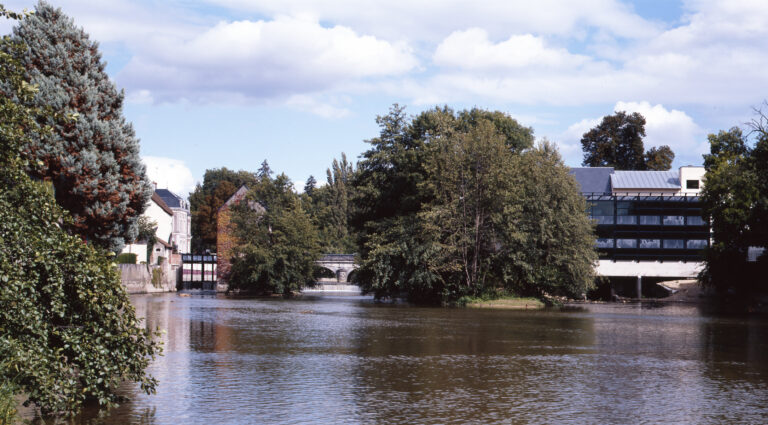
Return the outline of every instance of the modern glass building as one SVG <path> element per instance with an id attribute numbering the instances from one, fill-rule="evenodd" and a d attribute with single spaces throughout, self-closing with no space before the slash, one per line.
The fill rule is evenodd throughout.
<path id="1" fill-rule="evenodd" d="M 609 167 L 573 168 L 571 172 L 581 185 L 582 193 L 586 198 L 590 215 L 596 223 L 596 245 L 601 259 L 610 260 L 658 261 L 703 261 L 703 251 L 710 244 L 710 226 L 702 217 L 699 193 L 703 185 L 704 167 L 681 167 L 679 171 L 617 171 Z"/>

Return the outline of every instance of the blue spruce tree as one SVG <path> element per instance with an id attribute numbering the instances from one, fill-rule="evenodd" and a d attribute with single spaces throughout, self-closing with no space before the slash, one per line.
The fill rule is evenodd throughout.
<path id="1" fill-rule="evenodd" d="M 25 68 L 29 81 L 39 87 L 31 107 L 51 107 L 57 114 L 39 116 L 39 125 L 52 127 L 54 132 L 31 138 L 24 150 L 29 162 L 29 171 L 33 176 L 52 182 L 57 202 L 70 213 L 73 219 L 70 230 L 81 235 L 85 240 L 113 251 L 119 251 L 127 240 L 134 240 L 138 230 L 137 221 L 152 193 L 139 152 L 139 144 L 131 125 L 125 119 L 122 113 L 124 94 L 118 91 L 105 72 L 105 65 L 98 50 L 98 44 L 61 11 L 40 0 L 34 14 L 28 16 L 13 30 L 13 38 L 29 47 L 19 59 Z"/>

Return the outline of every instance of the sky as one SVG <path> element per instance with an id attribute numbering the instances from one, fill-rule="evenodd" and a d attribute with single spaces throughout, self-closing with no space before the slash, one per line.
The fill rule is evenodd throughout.
<path id="1" fill-rule="evenodd" d="M 437 105 L 448 105 L 457 110 L 475 107 L 503 111 L 534 130 L 535 137 L 556 142 L 567 166 L 580 166 L 583 156 L 579 142 L 582 134 L 614 111 L 640 112 L 647 118 L 645 148 L 668 144 L 677 155 L 673 166 L 700 165 L 708 148 L 706 135 L 747 123 L 768 96 L 768 2 L 761 0 L 532 1 L 398 0 L 376 1 L 350 0 L 104 0 L 62 0 L 53 2 L 98 41 L 111 78 L 125 93 L 124 115 L 134 124 L 150 179 L 185 197 L 202 178 L 206 169 L 223 167 L 256 171 L 265 158 L 275 172 L 286 172 L 300 191 L 310 174 L 323 182 L 326 168 L 343 153 L 354 160 L 370 146 L 364 141 L 378 136 L 377 115 L 385 115 L 394 103 L 406 106 L 406 112 L 413 115 Z M 3 0 L 9 10 L 34 9 L 34 1 Z M 0 34 L 10 33 L 12 23 L 0 20 Z"/>

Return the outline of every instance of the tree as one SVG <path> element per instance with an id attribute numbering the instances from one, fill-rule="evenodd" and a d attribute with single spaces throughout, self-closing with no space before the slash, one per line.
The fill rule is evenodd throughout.
<path id="1" fill-rule="evenodd" d="M 220 207 L 243 185 L 250 187 L 254 186 L 259 180 L 255 174 L 247 171 L 233 171 L 225 167 L 218 169 L 209 169 L 205 172 L 202 185 L 198 184 L 189 197 L 192 221 L 191 225 L 193 252 L 202 252 L 206 250 L 216 252 L 217 231 L 217 214 Z"/>
<path id="2" fill-rule="evenodd" d="M 244 201 L 234 207 L 232 219 L 235 224 L 235 233 L 238 243 L 233 252 L 231 271 L 229 278 L 229 289 L 258 294 L 281 294 L 288 297 L 293 292 L 314 284 L 314 262 L 319 258 L 319 246 L 317 232 L 309 217 L 302 207 L 299 197 L 292 190 L 292 183 L 284 173 L 273 179 L 262 179 L 248 193 Z M 264 208 L 255 208 L 256 203 Z"/>
<path id="3" fill-rule="evenodd" d="M 262 163 L 259 169 L 256 174 L 261 179 L 270 179 L 273 172 L 269 166 L 269 165 L 266 159 L 262 162 Z"/>
<path id="4" fill-rule="evenodd" d="M 105 251 L 65 232 L 62 227 L 72 225 L 72 219 L 58 206 L 48 185 L 30 178 L 25 172 L 26 160 L 21 155 L 32 137 L 46 137 L 52 128 L 39 125 L 40 117 L 53 111 L 49 106 L 30 106 L 38 88 L 24 80 L 24 67 L 14 58 L 24 47 L 4 36 L 0 44 L 0 333 L 0 383 L 16 394 L 23 394 L 46 413 L 74 414 L 85 400 L 91 399 L 107 407 L 119 399 L 114 390 L 121 381 L 137 381 L 147 393 L 154 392 L 156 381 L 144 373 L 149 361 L 160 352 L 159 344 L 153 341 L 151 332 L 143 328 L 121 284 L 119 275 Z M 0 5 L 0 15 L 13 17 Z"/>
<path id="5" fill-rule="evenodd" d="M 19 58 L 29 79 L 39 89 L 29 105 L 35 107 L 50 106 L 60 114 L 44 114 L 37 117 L 40 125 L 52 127 L 53 131 L 29 139 L 23 150 L 32 174 L 53 184 L 56 200 L 73 218 L 67 227 L 89 241 L 113 251 L 119 251 L 125 242 L 135 239 L 137 228 L 137 219 L 144 210 L 153 190 L 146 177 L 145 168 L 139 156 L 139 145 L 131 125 L 127 123 L 122 113 L 123 93 L 118 91 L 108 77 L 96 43 L 60 10 L 40 0 L 36 8 L 36 12 L 25 17 L 13 31 L 13 39 L 29 47 Z"/>
<path id="6" fill-rule="evenodd" d="M 316 188 L 317 182 L 313 175 L 310 175 L 305 184 L 304 189 L 304 193 L 311 198 L 313 195 Z"/>
<path id="7" fill-rule="evenodd" d="M 362 230 L 358 275 L 362 288 L 380 297 L 407 294 L 412 301 L 433 303 L 452 303 L 464 296 L 475 296 L 504 291 L 542 296 L 547 294 L 580 295 L 592 285 L 592 263 L 596 258 L 593 232 L 577 185 L 551 144 L 530 150 L 533 137 L 531 133 L 509 132 L 510 128 L 524 128 L 502 113 L 475 110 L 456 113 L 447 108 L 435 108 L 407 121 L 398 106 L 377 120 L 382 128 L 380 137 L 371 140 L 373 147 L 364 154 L 355 178 L 357 209 L 355 223 Z"/>
<path id="8" fill-rule="evenodd" d="M 737 127 L 709 135 L 710 153 L 703 156 L 706 170 L 705 183 L 702 193 L 703 215 L 711 220 L 713 243 L 706 254 L 706 265 L 700 277 L 704 283 L 721 291 L 733 290 L 743 294 L 767 290 L 764 277 L 768 274 L 768 256 L 763 255 L 757 263 L 747 263 L 748 247 L 768 247 L 768 135 L 765 125 L 768 121 L 758 109 L 758 119 L 752 122 L 750 134 L 754 137 L 752 141 Z"/>
<path id="9" fill-rule="evenodd" d="M 580 193 L 580 187 L 565 165 L 555 147 L 545 140 L 539 145 L 517 157 L 511 187 L 516 188 L 500 214 L 498 227 L 503 251 L 499 253 L 498 262 L 502 281 L 509 282 L 507 289 L 519 294 L 540 296 L 546 293 L 580 298 L 594 286 L 594 264 L 598 258 L 594 248 L 595 234 L 589 218 L 586 214 L 586 201 Z"/>
<path id="10" fill-rule="evenodd" d="M 583 165 L 593 167 L 613 167 L 619 170 L 669 170 L 675 155 L 669 146 L 661 146 L 644 153 L 643 139 L 646 135 L 645 130 L 646 120 L 642 115 L 636 112 L 629 114 L 623 111 L 619 111 L 614 114 L 603 117 L 601 123 L 584 134 L 581 140 L 584 157 Z"/>
<path id="11" fill-rule="evenodd" d="M 354 237 L 349 225 L 352 206 L 353 189 L 351 182 L 355 172 L 353 165 L 347 161 L 346 155 L 342 152 L 340 160 L 334 159 L 331 167 L 327 169 L 327 184 L 319 188 L 314 189 L 309 199 L 310 203 L 308 211 L 320 233 L 321 246 L 325 252 L 334 253 L 351 253 L 355 251 L 355 244 Z"/>
<path id="12" fill-rule="evenodd" d="M 653 147 L 645 153 L 645 167 L 647 170 L 660 171 L 665 171 L 670 169 L 674 160 L 675 154 L 668 145 L 664 145 L 657 148 Z"/>

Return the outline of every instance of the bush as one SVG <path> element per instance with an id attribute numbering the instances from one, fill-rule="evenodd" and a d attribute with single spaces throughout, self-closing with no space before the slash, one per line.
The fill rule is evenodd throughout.
<path id="1" fill-rule="evenodd" d="M 147 393 L 154 392 L 156 381 L 144 372 L 151 358 L 160 353 L 160 345 L 153 341 L 151 332 L 143 328 L 130 303 L 114 264 L 109 259 L 109 253 L 66 233 L 58 224 L 69 220 L 41 184 L 34 182 L 21 171 L 4 168 L 0 170 L 0 266 L 0 357 L 5 361 L 0 370 L 0 381 L 15 381 L 19 393 L 27 393 L 29 401 L 38 405 L 44 414 L 74 414 L 86 399 L 91 399 L 106 407 L 119 400 L 113 391 L 121 381 L 138 381 Z"/>
<path id="2" fill-rule="evenodd" d="M 118 264 L 136 264 L 137 260 L 137 254 L 131 253 L 122 253 L 118 255 L 117 254 L 116 261 Z"/>

